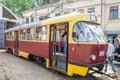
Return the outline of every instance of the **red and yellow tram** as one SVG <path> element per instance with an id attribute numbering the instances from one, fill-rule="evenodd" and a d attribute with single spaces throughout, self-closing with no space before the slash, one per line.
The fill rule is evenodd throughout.
<path id="1" fill-rule="evenodd" d="M 52 69 L 61 73 L 66 74 L 70 76 L 76 74 L 84 76 L 88 73 L 90 67 L 97 67 L 99 71 L 101 69 L 102 69 L 105 62 L 106 58 L 107 45 L 106 40 L 102 31 L 99 23 L 97 17 L 93 15 L 83 14 L 75 13 L 77 14 L 71 14 L 57 17 L 51 18 L 41 21 L 23 25 L 13 28 L 9 29 L 5 31 L 6 39 L 6 48 L 7 52 L 12 53 L 19 56 L 23 57 L 30 60 L 33 60 L 43 65 L 47 68 Z M 62 36 L 64 33 L 65 31 L 67 34 L 66 49 L 67 47 L 66 54 L 66 56 L 63 52 L 65 47 L 63 46 L 65 45 L 62 40 Z"/>

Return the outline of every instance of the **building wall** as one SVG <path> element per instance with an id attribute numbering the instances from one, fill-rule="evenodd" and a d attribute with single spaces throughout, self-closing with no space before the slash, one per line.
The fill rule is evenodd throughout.
<path id="1" fill-rule="evenodd" d="M 105 34 L 106 35 L 116 35 L 120 33 L 120 0 L 60 0 L 65 2 L 60 2 L 56 4 L 44 6 L 40 8 L 36 9 L 38 10 L 37 16 L 43 16 L 48 13 L 52 11 L 52 13 L 48 16 L 53 17 L 54 17 L 56 13 L 60 13 L 60 15 L 62 15 L 66 13 L 79 12 L 80 12 L 81 9 L 84 9 L 84 13 L 88 13 L 88 9 L 91 8 L 95 8 L 95 15 L 99 17 L 101 22 L 101 26 Z M 110 6 L 111 7 L 114 6 L 118 6 L 118 19 L 109 19 L 110 10 Z M 35 14 L 34 12 L 32 11 L 35 11 L 33 8 L 32 10 L 28 10 L 24 12 L 23 11 L 23 15 L 26 19 L 26 15 L 30 14 L 32 12 Z M 60 6 L 54 10 L 58 5 Z M 34 16 L 35 17 L 36 15 L 34 15 Z M 113 36 L 115 37 L 117 36 Z"/>
<path id="2" fill-rule="evenodd" d="M 6 28 L 5 25 L 6 21 L 0 20 L 0 48 L 4 48 L 5 47 L 4 43 L 5 45 L 4 41 L 5 43 L 4 34 L 4 29 Z"/>
<path id="3" fill-rule="evenodd" d="M 17 19 L 18 17 L 8 8 L 2 4 L 0 2 L 0 20 L 4 20 L 12 22 L 18 22 Z M 13 19 L 12 19 L 13 16 L 15 18 Z M 9 14 L 9 15 L 8 16 L 8 14 Z M 11 17 L 11 16 L 12 16 L 12 17 Z"/>
<path id="4" fill-rule="evenodd" d="M 17 20 L 17 16 L 11 11 L 6 7 L 0 3 L 0 49 L 3 48 L 5 48 L 5 42 L 4 44 L 5 41 L 4 30 L 9 29 L 7 28 L 15 27 L 17 22 L 19 22 Z"/>
<path id="5" fill-rule="evenodd" d="M 0 20 L 2 17 L 2 6 L 0 6 Z"/>
<path id="6" fill-rule="evenodd" d="M 120 13 L 119 15 L 120 11 L 120 0 L 111 0 L 115 3 L 110 2 L 107 0 L 105 1 L 107 1 L 105 7 L 106 7 L 105 12 L 105 16 L 104 17 L 105 21 L 104 25 L 105 29 L 104 27 L 105 31 L 109 32 L 110 31 L 119 31 L 120 33 Z M 109 10 L 110 12 L 110 7 L 114 7 L 112 6 L 118 6 L 118 19 L 109 19 L 109 12 L 110 14 Z"/>

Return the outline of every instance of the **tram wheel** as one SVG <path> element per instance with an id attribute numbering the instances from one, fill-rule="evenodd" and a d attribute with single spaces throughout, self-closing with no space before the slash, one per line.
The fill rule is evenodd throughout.
<path id="1" fill-rule="evenodd" d="M 100 65 L 97 67 L 99 71 L 103 70 L 104 66 L 105 65 Z"/>

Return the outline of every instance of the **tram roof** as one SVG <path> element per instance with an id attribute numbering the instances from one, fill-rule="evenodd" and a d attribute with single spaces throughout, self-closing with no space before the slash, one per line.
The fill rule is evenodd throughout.
<path id="1" fill-rule="evenodd" d="M 42 21 L 37 21 L 39 22 L 36 22 L 28 24 L 21 25 L 13 28 L 11 28 L 5 31 L 5 32 L 9 32 L 18 30 L 27 28 L 31 28 L 35 26 L 37 27 L 38 25 L 39 27 Z"/>
<path id="2" fill-rule="evenodd" d="M 99 24 L 99 20 L 95 21 L 91 20 L 90 17 L 90 16 L 94 16 L 96 15 L 92 15 L 83 13 L 74 13 L 72 14 L 73 13 L 65 15 L 64 15 L 52 18 L 50 18 L 48 19 L 43 21 L 42 24 L 43 25 L 49 24 L 53 24 L 65 22 L 76 21 L 86 21 L 95 23 Z"/>
<path id="3" fill-rule="evenodd" d="M 84 21 L 88 21 L 89 23 L 90 19 L 89 16 L 91 15 L 87 14 L 76 13 L 74 14 L 63 15 L 61 16 L 55 17 L 44 20 L 40 21 L 27 24 L 22 25 L 12 28 L 9 29 L 4 32 L 7 32 L 16 31 L 16 30 L 28 28 L 36 27 L 49 24 L 54 24 L 64 22 L 72 21 L 73 20 L 77 20 L 75 21 L 79 20 Z M 98 21 L 96 22 L 94 23 L 96 23 L 100 24 L 99 23 Z"/>

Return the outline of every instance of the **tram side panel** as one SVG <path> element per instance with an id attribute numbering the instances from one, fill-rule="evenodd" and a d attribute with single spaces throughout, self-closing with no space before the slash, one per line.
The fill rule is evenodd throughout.
<path id="1" fill-rule="evenodd" d="M 49 58 L 49 43 L 43 42 L 38 42 L 24 41 L 19 41 L 19 52 L 25 52 L 28 54 L 32 54 L 32 55 L 45 58 Z M 20 54 L 21 53 L 19 53 L 19 54 Z"/>
<path id="2" fill-rule="evenodd" d="M 14 41 L 12 40 L 5 40 L 6 49 L 8 53 L 14 53 Z"/>
<path id="3" fill-rule="evenodd" d="M 5 47 L 7 52 L 10 53 L 14 53 L 14 39 L 13 38 L 15 37 L 12 36 L 12 32 L 7 33 L 5 33 Z M 9 37 L 8 38 L 8 34 L 11 36 Z"/>
<path id="4" fill-rule="evenodd" d="M 107 48 L 106 50 L 107 46 L 106 44 L 101 45 L 103 44 L 98 45 L 100 44 L 78 44 L 80 45 L 76 44 L 70 44 L 69 46 L 70 50 L 69 48 L 69 54 L 68 58 L 69 62 L 77 63 L 81 63 L 82 65 L 82 63 L 87 64 L 95 64 L 105 61 L 106 57 L 106 52 Z M 97 58 L 94 60 L 92 60 L 92 55 L 93 55 Z"/>
<path id="5" fill-rule="evenodd" d="M 73 76 L 71 75 L 76 74 L 84 76 L 88 73 L 90 67 L 94 67 L 98 65 L 103 65 L 104 63 L 102 62 L 105 62 L 106 56 L 106 52 L 107 48 L 106 50 L 107 45 L 105 44 L 101 45 L 95 44 L 69 44 L 69 49 L 68 54 L 69 52 L 68 57 L 68 75 Z M 95 61 L 92 57 L 93 55 L 97 57 L 96 58 Z"/>

